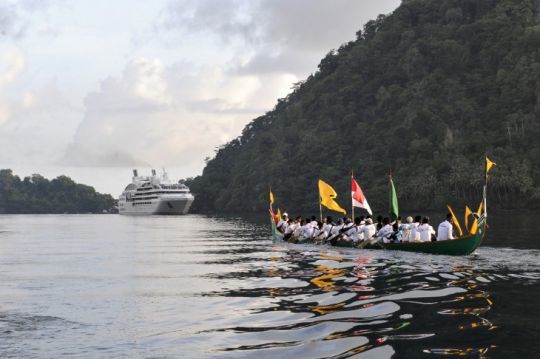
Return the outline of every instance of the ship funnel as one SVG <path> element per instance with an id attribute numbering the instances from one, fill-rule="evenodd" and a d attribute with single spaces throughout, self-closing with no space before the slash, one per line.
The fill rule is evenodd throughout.
<path id="1" fill-rule="evenodd" d="M 133 169 L 133 175 L 134 177 L 138 177 L 138 173 L 137 169 Z"/>
<path id="2" fill-rule="evenodd" d="M 153 169 L 150 171 L 152 172 L 152 176 L 156 176 L 156 171 L 157 170 Z"/>

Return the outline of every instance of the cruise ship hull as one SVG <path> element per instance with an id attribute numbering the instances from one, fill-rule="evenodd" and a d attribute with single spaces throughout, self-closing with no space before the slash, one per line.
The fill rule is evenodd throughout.
<path id="1" fill-rule="evenodd" d="M 128 215 L 180 215 L 187 214 L 193 201 L 193 198 L 160 198 L 162 199 L 139 203 L 126 201 L 119 201 L 119 214 Z"/>

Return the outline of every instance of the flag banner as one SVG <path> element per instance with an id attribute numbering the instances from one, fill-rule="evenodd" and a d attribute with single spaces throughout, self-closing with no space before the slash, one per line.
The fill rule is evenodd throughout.
<path id="1" fill-rule="evenodd" d="M 277 217 L 274 213 L 272 209 L 270 207 L 269 212 L 270 216 L 274 223 L 277 225 L 279 221 L 278 221 Z"/>
<path id="2" fill-rule="evenodd" d="M 371 215 L 373 214 L 371 209 L 365 197 L 361 188 L 354 178 L 353 176 L 351 179 L 351 189 L 352 203 L 354 207 L 362 208 L 364 209 Z"/>
<path id="3" fill-rule="evenodd" d="M 276 217 L 279 223 L 279 220 L 281 220 L 282 215 L 279 207 L 277 211 Z"/>
<path id="4" fill-rule="evenodd" d="M 337 198 L 337 194 L 333 188 L 329 185 L 323 181 L 319 179 L 318 185 L 319 189 L 320 199 L 320 203 L 329 209 L 341 213 L 346 214 L 346 211 L 333 199 Z"/>
<path id="5" fill-rule="evenodd" d="M 270 201 L 270 205 L 273 205 L 274 203 L 274 196 L 271 190 L 270 189 L 269 195 Z"/>
<path id="6" fill-rule="evenodd" d="M 482 214 L 484 202 L 483 199 L 479 206 L 478 210 L 476 213 L 478 217 L 477 219 L 476 216 L 471 227 L 470 232 L 472 234 L 476 234 L 476 233 L 478 229 L 478 219 Z"/>
<path id="7" fill-rule="evenodd" d="M 463 232 L 459 222 L 452 209 L 448 204 L 447 207 L 449 211 L 452 216 L 453 223 L 455 226 L 459 234 L 459 236 L 462 236 L 463 234 Z"/>
<path id="8" fill-rule="evenodd" d="M 465 215 L 464 219 L 465 229 L 470 233 L 469 223 L 469 219 L 472 214 L 472 212 L 467 205 L 465 208 Z"/>
<path id="9" fill-rule="evenodd" d="M 496 163 L 492 162 L 486 155 L 486 177 L 492 167 L 496 165 Z"/>
<path id="10" fill-rule="evenodd" d="M 392 179 L 390 176 L 390 217 L 391 221 L 396 221 L 399 216 L 398 200 L 396 190 Z"/>

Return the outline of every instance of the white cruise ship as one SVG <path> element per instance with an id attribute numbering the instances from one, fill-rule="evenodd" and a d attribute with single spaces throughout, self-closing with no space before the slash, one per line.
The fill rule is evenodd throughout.
<path id="1" fill-rule="evenodd" d="M 180 183 L 175 183 L 170 181 L 165 170 L 161 176 L 157 176 L 154 169 L 151 176 L 139 176 L 138 171 L 134 168 L 133 173 L 132 183 L 127 186 L 119 197 L 118 204 L 119 214 L 132 215 L 176 215 L 189 213 L 188 212 L 195 197 L 190 192 L 188 187 Z"/>

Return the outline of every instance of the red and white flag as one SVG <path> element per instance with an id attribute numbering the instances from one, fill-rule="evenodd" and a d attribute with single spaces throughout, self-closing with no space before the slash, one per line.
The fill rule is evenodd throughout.
<path id="1" fill-rule="evenodd" d="M 359 185 L 352 176 L 351 181 L 351 189 L 352 203 L 354 207 L 357 207 L 365 209 L 370 215 L 372 215 L 372 211 Z"/>

